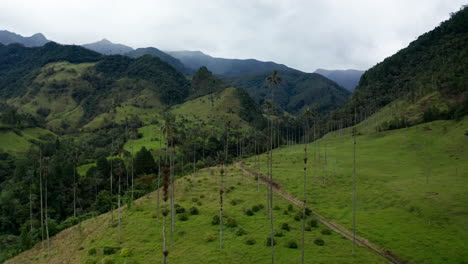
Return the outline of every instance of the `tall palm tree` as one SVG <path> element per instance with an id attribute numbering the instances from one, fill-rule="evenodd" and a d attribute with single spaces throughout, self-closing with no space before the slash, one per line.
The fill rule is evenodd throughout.
<path id="1" fill-rule="evenodd" d="M 274 127 L 274 122 L 275 121 L 271 120 L 270 131 L 270 160 L 269 164 L 270 168 L 270 181 L 269 190 L 270 188 L 269 195 L 269 205 L 270 203 L 269 209 L 270 219 L 271 237 L 270 241 L 271 251 L 271 260 L 274 264 L 274 239 L 273 241 L 274 234 L 274 230 L 273 207 L 273 191 L 272 187 L 273 181 L 272 165 L 273 155 L 273 143 L 274 139 L 273 135 Z M 272 114 L 274 114 L 274 100 L 275 90 L 274 88 L 278 86 L 283 80 L 278 76 L 278 71 L 274 70 L 271 76 L 267 77 L 267 83 L 271 90 L 272 94 L 272 101 L 271 99 L 272 107 Z"/>

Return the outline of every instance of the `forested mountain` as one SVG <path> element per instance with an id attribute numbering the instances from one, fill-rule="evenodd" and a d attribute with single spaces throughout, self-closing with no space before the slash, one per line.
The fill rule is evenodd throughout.
<path id="1" fill-rule="evenodd" d="M 351 69 L 345 70 L 332 70 L 318 69 L 314 72 L 317 73 L 328 78 L 329 79 L 334 81 L 341 86 L 351 92 L 353 92 L 355 88 L 359 83 L 360 78 L 364 72 L 364 71 L 355 70 Z"/>
<path id="2" fill-rule="evenodd" d="M 406 102 L 407 106 L 399 110 L 401 117 L 397 116 L 399 126 L 404 126 L 406 122 L 415 124 L 429 119 L 454 118 L 465 115 L 468 111 L 467 93 L 468 87 L 468 9 L 466 7 L 452 14 L 450 19 L 441 23 L 438 27 L 420 36 L 407 47 L 374 66 L 363 74 L 355 91 L 347 104 L 332 117 L 336 119 L 345 118 L 353 119 L 355 108 L 359 115 L 368 115 L 397 100 L 401 103 Z M 404 118 L 404 122 L 400 122 L 400 118 Z"/>
<path id="3" fill-rule="evenodd" d="M 346 90 L 338 85 L 334 82 L 318 74 L 312 73 L 304 73 L 297 71 L 279 71 L 278 75 L 282 80 L 278 86 L 272 88 L 268 86 L 266 79 L 272 72 L 265 72 L 232 77 L 223 78 L 226 82 L 234 86 L 245 88 L 249 94 L 261 104 L 263 104 L 274 96 L 274 103 L 282 109 L 288 112 L 295 114 L 300 113 L 304 107 L 318 104 L 320 113 L 326 113 L 337 108 L 345 103 L 350 93 Z"/>
<path id="4" fill-rule="evenodd" d="M 48 40 L 47 40 L 43 34 L 39 33 L 37 33 L 29 37 L 24 37 L 18 34 L 4 30 L 0 30 L 0 43 L 6 45 L 10 44 L 17 43 L 21 44 L 27 47 L 30 47 L 41 46 L 50 41 Z"/>
<path id="5" fill-rule="evenodd" d="M 83 44 L 82 46 L 88 49 L 107 55 L 122 55 L 129 52 L 133 50 L 131 47 L 121 44 L 112 43 L 112 42 L 106 39 L 102 39 L 102 40 L 92 43 L 87 44 Z"/>
<path id="6" fill-rule="evenodd" d="M 147 47 L 149 48 L 139 48 L 126 53 L 123 55 L 128 56 L 133 58 L 137 58 L 145 55 L 149 55 L 153 56 L 158 57 L 163 61 L 164 61 L 179 71 L 186 74 L 193 72 L 189 70 L 179 61 L 179 60 L 156 48 L 152 47 Z"/>
<path id="7" fill-rule="evenodd" d="M 298 71 L 282 64 L 278 64 L 273 62 L 265 62 L 252 59 L 247 59 L 243 60 L 239 59 L 229 59 L 212 57 L 199 51 L 165 51 L 170 55 L 178 59 L 188 68 L 197 69 L 203 66 L 207 67 L 209 71 L 210 71 L 217 75 L 230 76 L 235 76 L 247 74 L 277 70 L 285 70 Z"/>

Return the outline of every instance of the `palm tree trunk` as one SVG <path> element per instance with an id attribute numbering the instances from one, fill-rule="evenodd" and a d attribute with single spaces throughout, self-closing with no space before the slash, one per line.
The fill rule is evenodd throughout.
<path id="1" fill-rule="evenodd" d="M 39 173 L 40 187 L 40 209 L 41 227 L 41 240 L 42 248 L 44 248 L 44 223 L 43 196 L 43 190 L 42 177 L 42 150 L 40 150 L 40 161 L 39 159 L 40 165 Z"/>

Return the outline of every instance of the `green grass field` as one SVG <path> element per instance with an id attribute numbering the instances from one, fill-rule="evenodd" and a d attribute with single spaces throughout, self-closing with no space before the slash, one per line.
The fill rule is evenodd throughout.
<path id="1" fill-rule="evenodd" d="M 226 192 L 224 196 L 224 214 L 237 222 L 237 227 L 224 227 L 223 250 L 219 251 L 219 226 L 211 223 L 213 216 L 219 215 L 219 169 L 206 169 L 194 176 L 186 176 L 176 181 L 176 203 L 188 210 L 192 207 L 199 208 L 199 215 L 188 215 L 188 221 L 180 221 L 177 213 L 173 245 L 171 245 L 170 221 L 167 222 L 169 253 L 168 263 L 270 263 L 270 248 L 265 245 L 269 230 L 268 220 L 266 208 L 261 209 L 252 216 L 245 215 L 244 210 L 259 204 L 266 205 L 266 187 L 262 185 L 258 193 L 256 181 L 252 177 L 242 174 L 238 169 L 230 168 L 224 182 Z M 162 218 L 157 218 L 156 208 L 157 191 L 137 201 L 134 206 L 122 210 L 122 242 L 118 242 L 118 227 L 110 225 L 111 214 L 107 213 L 84 222 L 79 226 L 75 226 L 60 233 L 52 240 L 51 256 L 46 256 L 47 249 L 42 249 L 40 244 L 28 251 L 6 262 L 9 263 L 140 263 L 160 262 L 162 258 Z M 356 256 L 351 256 L 351 241 L 342 238 L 340 234 L 323 235 L 320 231 L 326 227 L 320 225 L 306 232 L 306 263 L 386 263 L 381 257 L 363 247 L 357 247 Z M 300 237 L 301 223 L 293 218 L 300 208 L 294 207 L 288 212 L 289 201 L 275 195 L 275 200 L 278 210 L 274 210 L 275 216 L 275 228 L 282 233 L 283 237 L 276 237 L 275 255 L 277 263 L 298 263 L 300 259 Z M 118 247 L 115 254 L 103 255 L 103 247 Z M 299 248 L 287 248 L 286 243 L 292 240 L 296 241 Z M 322 238 L 325 242 L 325 246 L 318 246 L 312 242 L 317 238 Z M 282 223 L 289 223 L 290 231 L 280 229 Z M 130 251 L 129 256 L 122 256 L 121 251 Z M 245 230 L 245 234 L 237 236 L 239 229 Z M 245 244 L 248 239 L 255 241 L 253 245 Z M 97 251 L 95 255 L 88 253 L 94 249 Z M 117 217 L 116 210 L 113 217 Z"/>
<path id="2" fill-rule="evenodd" d="M 4 131 L 0 131 L 0 150 L 13 154 L 21 154 L 27 152 L 33 144 L 32 142 L 41 142 L 40 137 L 49 135 L 52 136 L 57 136 L 49 131 L 44 129 L 38 128 L 28 128 L 15 132 L 12 130 Z"/>
<path id="3" fill-rule="evenodd" d="M 142 133 L 143 137 L 139 139 L 131 139 L 126 142 L 124 146 L 124 149 L 130 152 L 137 153 L 143 146 L 150 150 L 156 150 L 164 147 L 166 143 L 164 136 L 161 129 L 159 125 L 150 125 L 139 128 L 137 132 Z"/>
<path id="4" fill-rule="evenodd" d="M 378 133 L 371 133 L 358 136 L 356 148 L 357 180 L 357 234 L 384 248 L 389 250 L 410 263 L 462 263 L 468 259 L 468 232 L 466 228 L 468 221 L 468 157 L 467 153 L 468 145 L 468 119 L 459 122 L 451 121 L 438 121 L 409 128 Z M 330 133 L 316 143 L 308 144 L 309 157 L 307 193 L 309 204 L 316 212 L 348 228 L 352 227 L 352 197 L 353 141 L 348 128 L 342 136 L 338 133 Z M 274 179 L 287 191 L 298 197 L 302 197 L 302 188 L 304 145 L 296 145 L 274 151 Z M 266 173 L 266 155 L 260 155 L 260 168 L 255 163 L 253 157 L 248 160 L 246 166 Z M 425 183 L 428 175 L 429 182 Z"/>

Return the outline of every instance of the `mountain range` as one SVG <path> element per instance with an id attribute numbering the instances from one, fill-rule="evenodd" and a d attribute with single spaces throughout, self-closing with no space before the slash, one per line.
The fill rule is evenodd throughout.
<path id="1" fill-rule="evenodd" d="M 359 83 L 359 81 L 364 71 L 350 69 L 346 70 L 332 70 L 318 69 L 314 72 L 326 77 L 331 80 L 332 80 L 344 88 L 351 92 L 353 92 L 355 88 Z"/>
<path id="2" fill-rule="evenodd" d="M 0 43 L 6 45 L 14 43 L 19 43 L 27 47 L 32 47 L 41 46 L 48 42 L 50 41 L 48 40 L 47 40 L 43 34 L 39 33 L 37 33 L 29 37 L 24 37 L 15 33 L 5 30 L 0 30 Z"/>

